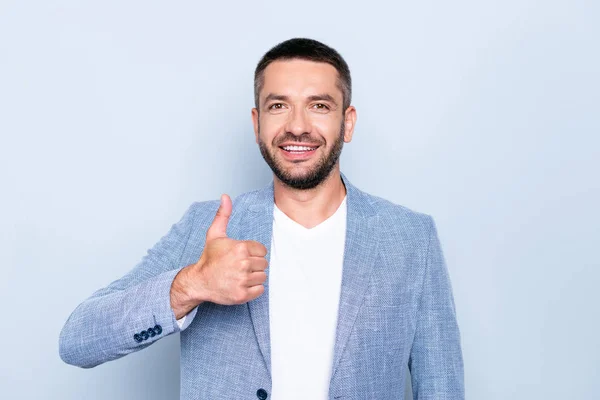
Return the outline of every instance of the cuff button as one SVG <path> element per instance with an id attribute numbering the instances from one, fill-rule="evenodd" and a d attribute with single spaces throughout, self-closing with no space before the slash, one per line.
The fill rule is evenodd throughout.
<path id="1" fill-rule="evenodd" d="M 265 389 L 261 388 L 259 389 L 258 389 L 256 394 L 258 398 L 258 399 L 263 400 L 267 399 L 268 395 L 267 391 Z"/>

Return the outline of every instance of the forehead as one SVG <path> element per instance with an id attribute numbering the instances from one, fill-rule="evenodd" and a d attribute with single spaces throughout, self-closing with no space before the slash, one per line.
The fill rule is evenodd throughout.
<path id="1" fill-rule="evenodd" d="M 267 66 L 263 73 L 263 84 L 260 96 L 262 98 L 270 93 L 294 96 L 308 96 L 316 94 L 329 94 L 341 102 L 342 94 L 338 84 L 339 75 L 335 67 L 327 63 L 298 59 L 291 60 L 278 60 L 273 62 Z"/>

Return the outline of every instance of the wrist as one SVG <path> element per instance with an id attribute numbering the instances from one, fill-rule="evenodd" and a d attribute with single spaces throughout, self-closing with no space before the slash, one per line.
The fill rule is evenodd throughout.
<path id="1" fill-rule="evenodd" d="M 171 307 L 177 319 L 181 318 L 191 311 L 195 307 L 203 301 L 194 292 L 192 283 L 189 277 L 190 269 L 194 265 L 190 265 L 181 269 L 172 282 L 170 293 L 170 297 Z"/>

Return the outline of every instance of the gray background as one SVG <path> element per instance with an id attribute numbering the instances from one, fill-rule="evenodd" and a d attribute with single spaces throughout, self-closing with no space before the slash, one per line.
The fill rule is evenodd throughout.
<path id="1" fill-rule="evenodd" d="M 343 149 L 342 169 L 357 187 L 435 217 L 453 283 L 464 354 L 466 390 L 468 399 L 591 399 L 600 397 L 599 295 L 600 155 L 599 5 L 596 1 L 309 2 L 75 1 L 0 1 L 0 197 L 1 335 L 0 396 L 5 399 L 175 399 L 178 392 L 178 337 L 174 335 L 141 352 L 87 371 L 62 364 L 58 354 L 58 333 L 72 309 L 94 291 L 126 273 L 184 212 L 191 202 L 217 198 L 223 191 L 233 196 L 269 183 L 271 175 L 255 144 L 250 119 L 253 68 L 261 55 L 276 43 L 298 35 L 319 39 L 339 50 L 351 66 L 358 123 L 353 141 Z"/>

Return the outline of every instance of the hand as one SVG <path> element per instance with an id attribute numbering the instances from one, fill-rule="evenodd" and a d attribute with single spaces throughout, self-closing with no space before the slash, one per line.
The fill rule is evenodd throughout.
<path id="1" fill-rule="evenodd" d="M 264 293 L 264 284 L 267 276 L 265 271 L 268 265 L 266 258 L 267 250 L 263 244 L 255 241 L 240 241 L 228 238 L 226 232 L 227 226 L 232 210 L 232 203 L 228 195 L 222 195 L 220 206 L 210 227 L 207 232 L 204 250 L 198 262 L 182 269 L 173 282 L 171 289 L 171 305 L 178 319 L 202 302 L 207 301 L 225 305 L 241 304 L 254 299 Z"/>

